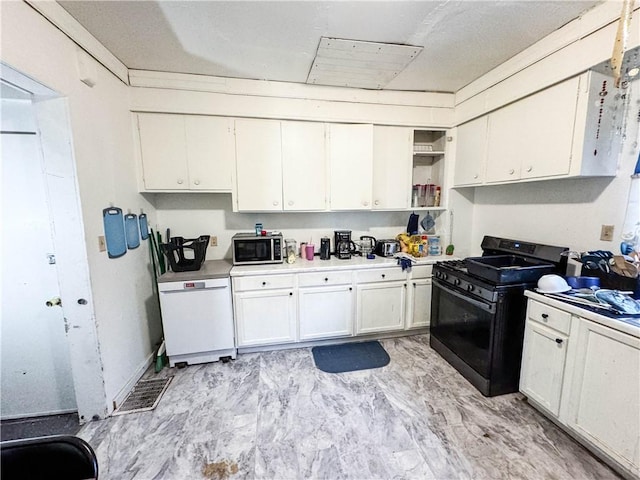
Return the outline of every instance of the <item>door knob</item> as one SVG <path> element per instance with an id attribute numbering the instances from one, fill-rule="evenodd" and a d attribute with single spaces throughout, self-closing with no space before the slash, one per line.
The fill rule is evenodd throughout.
<path id="1" fill-rule="evenodd" d="M 62 304 L 60 297 L 53 297 L 53 298 L 47 301 L 46 304 L 47 307 L 59 306 L 63 305 Z"/>
<path id="2" fill-rule="evenodd" d="M 201 184 L 200 183 L 200 181 L 198 180 L 194 180 L 194 184 L 197 185 Z"/>
<path id="3" fill-rule="evenodd" d="M 181 185 L 182 183 L 183 185 L 183 181 L 182 179 L 178 179 L 177 182 L 177 183 Z"/>

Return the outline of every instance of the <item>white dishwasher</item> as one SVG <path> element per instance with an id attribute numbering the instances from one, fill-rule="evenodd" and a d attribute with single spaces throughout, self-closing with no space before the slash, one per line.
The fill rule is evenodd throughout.
<path id="1" fill-rule="evenodd" d="M 165 343 L 170 366 L 203 363 L 221 360 L 236 359 L 231 288 L 229 273 L 231 265 L 225 261 L 206 261 L 198 272 L 169 272 L 158 278 L 158 284 Z"/>

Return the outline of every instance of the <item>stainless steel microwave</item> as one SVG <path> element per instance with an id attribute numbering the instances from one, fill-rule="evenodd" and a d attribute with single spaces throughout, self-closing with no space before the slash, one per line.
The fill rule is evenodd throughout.
<path id="1" fill-rule="evenodd" d="M 283 254 L 282 249 L 283 243 L 283 239 L 281 235 L 269 235 L 257 236 L 252 233 L 237 233 L 232 238 L 233 265 L 248 265 L 278 263 L 283 263 Z"/>

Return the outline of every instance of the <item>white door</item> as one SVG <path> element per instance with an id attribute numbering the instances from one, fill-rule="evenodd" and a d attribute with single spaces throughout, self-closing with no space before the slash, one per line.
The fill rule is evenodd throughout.
<path id="1" fill-rule="evenodd" d="M 484 179 L 484 173 L 486 161 L 486 157 L 488 120 L 489 116 L 484 116 L 461 125 L 457 127 L 456 152 L 454 183 L 456 186 L 463 185 L 473 185 L 482 183 Z"/>
<path id="2" fill-rule="evenodd" d="M 35 118 L 31 129 L 26 129 L 7 118 L 7 114 L 15 112 L 21 117 L 26 110 L 32 118 L 31 102 L 25 102 L 18 110 L 16 102 L 3 100 L 3 131 L 21 131 L 21 133 L 2 133 L 2 269 L 1 410 L 3 419 L 67 412 L 77 410 L 63 311 L 59 306 L 47 307 L 46 301 L 59 296 L 58 274 L 55 263 L 49 263 L 48 255 L 54 255 L 49 209 L 43 173 L 39 137 L 34 134 Z"/>
<path id="3" fill-rule="evenodd" d="M 408 310 L 406 329 L 426 327 L 430 325 L 431 303 L 432 282 L 431 279 L 413 279 L 410 284 L 407 297 Z"/>
<path id="4" fill-rule="evenodd" d="M 299 306 L 300 340 L 309 340 L 328 337 L 347 336 L 352 335 L 353 315 L 353 293 L 351 285 L 341 285 L 337 286 L 319 287 L 299 288 Z"/>
<path id="5" fill-rule="evenodd" d="M 269 290 L 271 291 L 245 292 L 239 292 L 234 295 L 234 305 L 238 347 L 296 342 L 296 317 L 295 300 L 292 290 Z"/>
<path id="6" fill-rule="evenodd" d="M 184 120 L 185 124 L 186 150 L 189 180 L 189 188 L 193 190 L 213 190 L 227 192 L 232 192 L 233 171 L 235 167 L 235 144 L 233 119 L 220 117 L 187 115 Z"/>

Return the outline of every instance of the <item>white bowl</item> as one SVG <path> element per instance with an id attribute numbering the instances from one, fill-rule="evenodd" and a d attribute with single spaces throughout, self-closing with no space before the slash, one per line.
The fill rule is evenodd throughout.
<path id="1" fill-rule="evenodd" d="M 538 281 L 536 291 L 540 293 L 560 293 L 569 291 L 571 288 L 563 277 L 553 274 L 543 275 Z"/>

